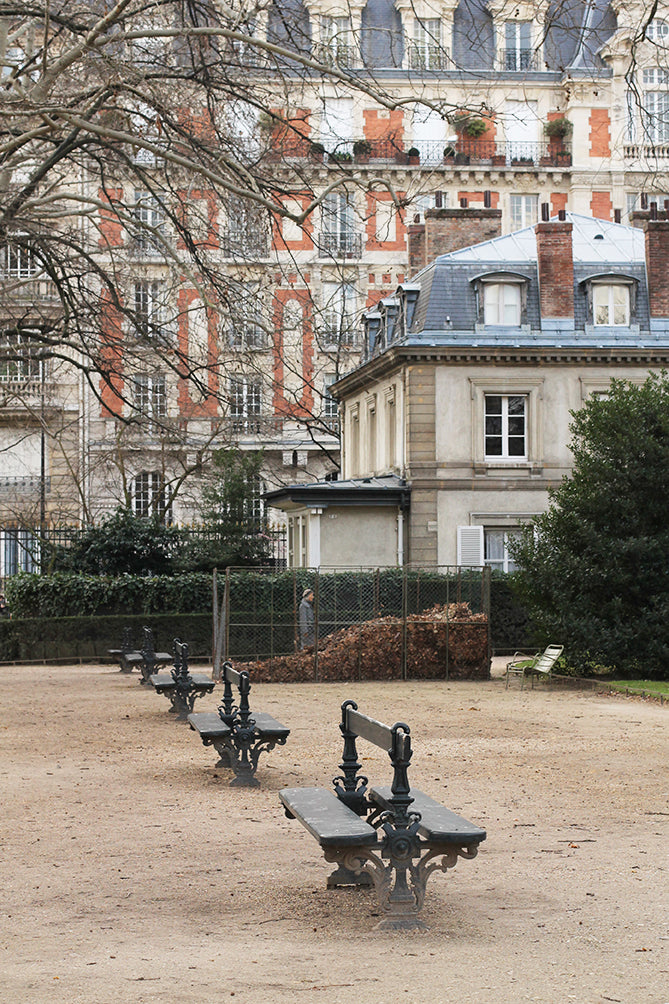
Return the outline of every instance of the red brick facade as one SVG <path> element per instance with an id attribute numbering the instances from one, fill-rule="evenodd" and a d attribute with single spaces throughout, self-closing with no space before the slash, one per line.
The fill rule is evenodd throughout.
<path id="1" fill-rule="evenodd" d="M 606 191 L 593 191 L 591 201 L 591 210 L 593 218 L 603 219 L 608 221 L 612 221 L 613 211 L 613 205 L 610 192 Z"/>
<path id="2" fill-rule="evenodd" d="M 610 134 L 610 117 L 608 109 L 592 109 L 589 119 L 590 132 L 589 137 L 591 157 L 611 157 Z"/>

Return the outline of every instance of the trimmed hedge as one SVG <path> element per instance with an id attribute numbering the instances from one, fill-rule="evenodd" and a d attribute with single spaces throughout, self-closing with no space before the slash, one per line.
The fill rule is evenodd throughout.
<path id="1" fill-rule="evenodd" d="M 172 576 L 141 576 L 126 574 L 117 577 L 56 573 L 52 575 L 22 574 L 8 578 L 6 586 L 6 597 L 14 618 L 55 618 L 130 614 L 201 613 L 212 610 L 212 576 L 207 573 L 194 573 Z"/>
<path id="2" fill-rule="evenodd" d="M 203 614 L 172 614 L 143 616 L 106 616 L 0 620 L 0 661 L 43 661 L 54 659 L 76 662 L 81 659 L 109 661 L 108 649 L 120 647 L 123 628 L 129 626 L 133 629 L 133 644 L 142 645 L 142 626 L 152 627 L 156 650 L 171 651 L 174 637 L 179 637 L 188 642 L 190 657 L 210 657 L 212 649 L 212 628 L 211 613 Z"/>
<path id="3" fill-rule="evenodd" d="M 492 649 L 494 653 L 501 653 L 530 650 L 538 646 L 527 610 L 514 591 L 513 574 L 493 574 L 491 580 L 490 620 Z"/>

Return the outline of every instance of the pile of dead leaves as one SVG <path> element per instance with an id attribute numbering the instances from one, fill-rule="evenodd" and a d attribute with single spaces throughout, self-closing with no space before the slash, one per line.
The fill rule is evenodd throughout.
<path id="1" fill-rule="evenodd" d="M 260 682 L 293 682 L 317 679 L 324 681 L 345 680 L 382 680 L 403 678 L 403 652 L 406 653 L 406 678 L 488 679 L 489 675 L 487 616 L 481 613 L 473 613 L 467 603 L 453 603 L 434 607 L 403 619 L 395 617 L 381 617 L 334 632 L 320 640 L 317 661 L 313 648 L 287 656 L 245 664 L 253 680 Z"/>

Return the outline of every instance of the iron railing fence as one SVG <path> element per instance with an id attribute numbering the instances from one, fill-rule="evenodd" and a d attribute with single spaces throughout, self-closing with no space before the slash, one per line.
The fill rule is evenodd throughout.
<path id="1" fill-rule="evenodd" d="M 0 527 L 0 584 L 9 576 L 22 572 L 49 572 L 49 557 L 55 548 L 69 548 L 81 538 L 88 528 L 76 526 L 35 527 L 18 526 L 14 527 Z M 262 535 L 268 542 L 272 562 L 270 570 L 285 569 L 287 562 L 287 536 L 285 527 L 268 526 L 263 520 L 244 524 L 244 529 L 251 533 Z M 179 534 L 178 542 L 175 546 L 187 551 L 196 543 L 217 543 L 221 537 L 215 530 L 199 525 L 177 527 Z"/>
<path id="2" fill-rule="evenodd" d="M 302 651 L 313 661 L 313 677 L 320 680 L 319 661 L 333 641 L 342 642 L 341 631 L 346 633 L 343 643 L 349 654 L 357 646 L 357 667 L 360 679 L 366 675 L 366 662 L 374 658 L 368 623 L 384 617 L 383 631 L 392 633 L 392 675 L 398 678 L 410 676 L 409 662 L 416 632 L 413 616 L 420 615 L 427 631 L 435 627 L 447 638 L 450 624 L 469 624 L 489 657 L 490 569 L 450 566 L 415 568 L 406 566 L 372 570 L 290 569 L 280 572 L 269 569 L 230 568 L 219 576 L 217 591 L 220 606 L 217 630 L 221 636 L 218 651 L 221 661 L 271 663 L 275 660 Z M 313 637 L 303 638 L 300 627 L 300 604 L 306 588 L 313 589 Z M 445 644 L 443 674 L 448 677 L 449 647 Z M 437 605 L 447 608 L 430 617 L 429 612 Z M 453 604 L 467 604 L 468 609 L 456 608 Z M 484 614 L 484 618 L 470 618 L 468 611 L 473 615 Z"/>

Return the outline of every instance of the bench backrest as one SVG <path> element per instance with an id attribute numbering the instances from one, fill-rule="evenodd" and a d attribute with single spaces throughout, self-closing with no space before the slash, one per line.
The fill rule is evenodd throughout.
<path id="1" fill-rule="evenodd" d="M 249 695 L 251 687 L 249 674 L 247 670 L 236 671 L 230 662 L 226 661 L 223 665 L 222 677 L 224 685 L 223 699 L 219 711 L 219 715 L 226 724 L 231 725 L 237 716 L 244 727 L 250 723 Z M 237 686 L 239 693 L 239 707 L 235 710 L 232 687 Z"/>
<path id="2" fill-rule="evenodd" d="M 190 676 L 188 666 L 188 655 L 189 649 L 188 644 L 182 642 L 177 637 L 173 641 L 173 661 L 174 667 L 171 674 L 175 682 L 179 679 L 182 683 L 190 681 Z"/>
<path id="3" fill-rule="evenodd" d="M 155 653 L 152 629 L 144 625 L 143 630 L 143 637 L 142 654 L 146 657 L 152 657 Z"/>
<path id="4" fill-rule="evenodd" d="M 335 790 L 338 798 L 361 815 L 366 814 L 367 806 L 365 796 L 367 778 L 357 772 L 362 768 L 358 760 L 356 738 L 362 738 L 387 751 L 393 767 L 392 795 L 390 802 L 395 826 L 407 827 L 411 821 L 407 810 L 412 801 L 408 777 L 408 769 L 412 754 L 409 726 L 402 722 L 388 726 L 359 712 L 356 703 L 349 700 L 342 704 L 342 718 L 340 730 L 344 739 L 344 748 L 341 766 L 343 776 L 335 779 Z"/>
<path id="5" fill-rule="evenodd" d="M 532 672 L 550 672 L 555 663 L 562 653 L 564 646 L 549 645 L 539 657 L 532 668 Z"/>

